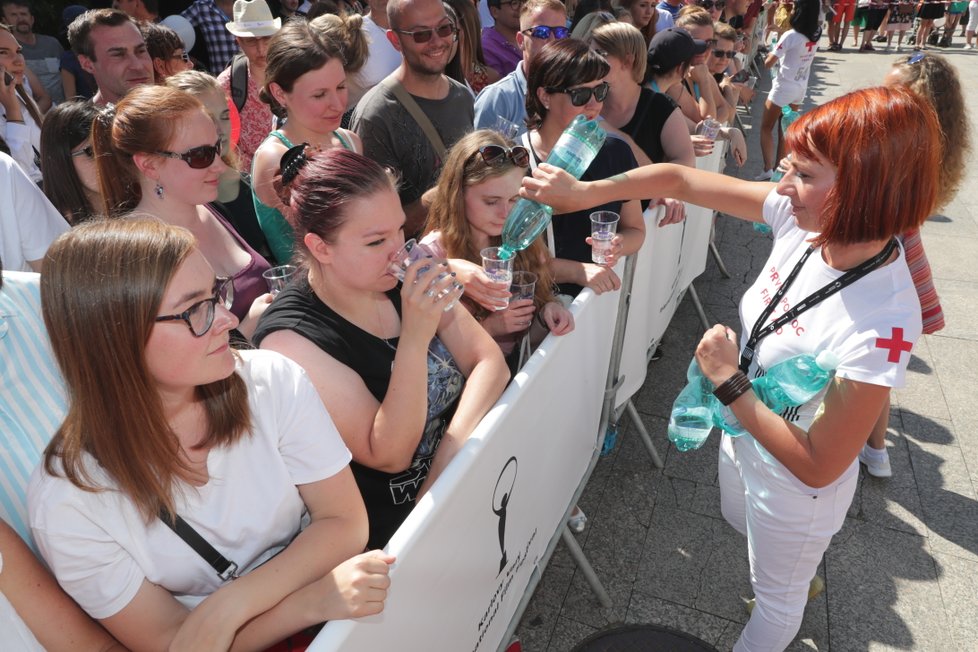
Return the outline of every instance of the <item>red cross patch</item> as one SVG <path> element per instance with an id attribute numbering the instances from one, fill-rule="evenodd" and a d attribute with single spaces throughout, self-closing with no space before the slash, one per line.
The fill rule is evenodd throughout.
<path id="1" fill-rule="evenodd" d="M 898 363 L 903 351 L 910 352 L 912 348 L 912 343 L 903 339 L 903 327 L 892 327 L 892 333 L 890 338 L 876 338 L 876 342 L 875 346 L 878 348 L 888 349 L 887 361 L 893 363 Z"/>

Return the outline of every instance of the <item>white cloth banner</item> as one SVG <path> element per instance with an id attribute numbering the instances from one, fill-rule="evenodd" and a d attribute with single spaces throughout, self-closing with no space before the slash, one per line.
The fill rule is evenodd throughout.
<path id="1" fill-rule="evenodd" d="M 310 652 L 433 649 L 460 652 L 497 650 L 534 571 L 544 555 L 595 452 L 619 292 L 596 295 L 586 288 L 571 305 L 577 327 L 564 337 L 547 337 L 442 475 L 392 538 L 386 550 L 399 558 L 391 570 L 391 586 L 384 612 L 374 617 L 328 623 L 309 648 Z"/>

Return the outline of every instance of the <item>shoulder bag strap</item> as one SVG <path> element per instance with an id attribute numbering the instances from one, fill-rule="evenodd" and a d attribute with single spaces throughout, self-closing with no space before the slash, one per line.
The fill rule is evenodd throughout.
<path id="1" fill-rule="evenodd" d="M 227 559 L 210 544 L 188 523 L 178 515 L 173 516 L 164 508 L 160 508 L 159 519 L 172 530 L 215 570 L 222 581 L 232 580 L 238 577 L 238 567 L 236 563 Z"/>
<path id="2" fill-rule="evenodd" d="M 441 160 L 445 159 L 447 149 L 433 124 L 414 99 L 397 79 L 391 75 L 384 79 L 381 83 L 390 90 L 409 113 L 425 134 Z"/>

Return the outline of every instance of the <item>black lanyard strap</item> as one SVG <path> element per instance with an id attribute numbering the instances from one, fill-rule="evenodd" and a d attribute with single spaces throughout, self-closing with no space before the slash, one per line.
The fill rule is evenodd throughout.
<path id="1" fill-rule="evenodd" d="M 878 254 L 846 272 L 838 279 L 827 284 L 806 297 L 789 310 L 766 326 L 764 325 L 814 250 L 813 246 L 808 247 L 762 312 L 751 330 L 750 336 L 740 356 L 739 368 L 746 374 L 755 354 L 757 345 L 762 339 L 791 321 L 801 314 L 884 264 L 893 253 L 897 245 L 896 239 L 892 238 Z"/>
<path id="2" fill-rule="evenodd" d="M 166 508 L 160 508 L 159 519 L 169 527 L 202 558 L 215 570 L 222 581 L 238 578 L 238 565 L 234 562 L 227 559 L 205 539 L 188 523 L 178 515 L 172 517 Z"/>

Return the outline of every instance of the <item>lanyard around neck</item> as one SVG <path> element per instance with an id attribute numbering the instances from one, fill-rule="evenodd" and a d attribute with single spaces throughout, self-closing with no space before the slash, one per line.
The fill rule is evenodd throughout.
<path id="1" fill-rule="evenodd" d="M 846 272 L 839 278 L 827 284 L 806 297 L 792 308 L 766 326 L 764 325 L 790 286 L 796 278 L 802 267 L 814 250 L 814 246 L 808 247 L 762 312 L 751 330 L 751 334 L 741 353 L 739 367 L 746 374 L 755 354 L 757 345 L 763 338 L 785 325 L 807 310 L 861 278 L 882 265 L 892 254 L 896 246 L 896 239 L 891 239 L 880 253 Z"/>

